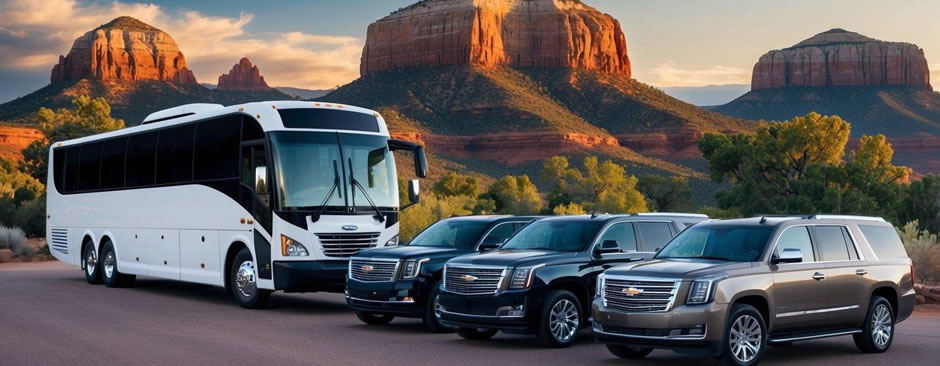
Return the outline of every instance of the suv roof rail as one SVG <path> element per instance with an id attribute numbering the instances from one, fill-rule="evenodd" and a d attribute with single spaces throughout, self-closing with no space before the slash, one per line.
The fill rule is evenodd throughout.
<path id="1" fill-rule="evenodd" d="M 811 219 L 817 219 L 821 220 L 828 219 L 836 219 L 859 220 L 884 222 L 887 222 L 883 218 L 879 217 L 867 216 L 845 215 L 814 215 L 808 218 Z"/>
<path id="2" fill-rule="evenodd" d="M 704 214 L 680 213 L 658 212 L 649 212 L 645 213 L 634 213 L 630 216 L 656 216 L 665 217 L 669 216 L 674 217 L 687 217 L 704 218 L 708 218 L 708 216 Z"/>

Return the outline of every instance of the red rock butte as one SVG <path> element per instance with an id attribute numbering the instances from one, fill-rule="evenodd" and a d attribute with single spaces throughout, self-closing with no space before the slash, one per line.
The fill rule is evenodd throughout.
<path id="1" fill-rule="evenodd" d="M 243 57 L 232 68 L 227 74 L 220 75 L 218 79 L 218 85 L 217 90 L 224 91 L 267 91 L 272 89 L 265 81 L 258 67 L 253 65 L 247 57 Z"/>
<path id="2" fill-rule="evenodd" d="M 752 77 L 752 90 L 802 86 L 843 86 L 888 85 L 907 86 L 931 89 L 928 64 L 923 50 L 914 44 L 882 41 L 841 29 L 833 29 L 816 35 L 789 48 L 771 51 L 763 55 L 754 66 Z"/>
<path id="3" fill-rule="evenodd" d="M 198 84 L 193 72 L 187 68 L 184 56 L 170 35 L 158 29 L 131 17 L 122 16 L 87 33 L 75 40 L 71 49 L 66 56 L 60 56 L 58 64 L 53 67 L 50 79 L 53 83 L 64 80 L 91 79 L 100 81 L 119 80 L 150 80 L 171 82 L 181 84 Z"/>
<path id="4" fill-rule="evenodd" d="M 602 13 L 578 0 L 424 0 L 399 10 L 369 25 L 361 62 L 361 75 L 410 67 L 467 64 L 480 66 L 543 67 L 576 68 L 629 76 L 631 72 L 625 37 L 619 22 L 609 15 Z"/>

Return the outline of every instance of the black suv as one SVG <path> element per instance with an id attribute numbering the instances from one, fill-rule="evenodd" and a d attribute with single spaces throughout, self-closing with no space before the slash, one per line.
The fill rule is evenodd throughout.
<path id="1" fill-rule="evenodd" d="M 387 324 L 396 316 L 422 318 L 426 331 L 439 332 L 448 329 L 440 324 L 435 301 L 437 297 L 444 263 L 454 257 L 478 251 L 497 248 L 514 233 L 537 217 L 487 216 L 468 216 L 441 220 L 422 231 L 406 246 L 373 249 L 362 251 L 350 260 L 347 281 L 346 297 L 348 305 L 354 309 L 359 319 L 368 324 Z"/>
<path id="2" fill-rule="evenodd" d="M 497 250 L 484 253 L 464 255 L 448 261 L 444 270 L 444 279 L 439 300 L 442 323 L 456 328 L 459 335 L 467 339 L 489 339 L 498 331 L 513 333 L 535 334 L 544 345 L 552 347 L 569 346 L 574 342 L 580 329 L 589 327 L 590 300 L 594 295 L 596 276 L 613 265 L 651 258 L 654 253 L 685 227 L 707 219 L 705 215 L 675 214 L 632 214 L 634 215 L 568 216 L 547 218 L 536 221 L 522 229 Z"/>

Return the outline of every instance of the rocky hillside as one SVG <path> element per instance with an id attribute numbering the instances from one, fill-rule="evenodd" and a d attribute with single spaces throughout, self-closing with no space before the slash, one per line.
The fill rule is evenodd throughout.
<path id="1" fill-rule="evenodd" d="M 53 67 L 50 79 L 52 83 L 69 80 L 90 79 L 101 81 L 162 81 L 192 85 L 198 84 L 194 75 L 186 66 L 185 58 L 170 35 L 158 29 L 131 17 L 124 16 L 117 18 L 86 33 L 74 41 L 73 46 L 66 56 L 60 56 L 58 64 Z"/>
<path id="2" fill-rule="evenodd" d="M 369 25 L 360 67 L 362 75 L 408 67 L 465 64 L 481 66 L 545 67 L 564 67 L 613 73 L 629 77 L 631 72 L 625 37 L 618 21 L 577 0 L 425 0 L 398 11 Z"/>
<path id="3" fill-rule="evenodd" d="M 223 91 L 269 91 L 273 89 L 266 83 L 257 66 L 253 65 L 247 57 L 243 57 L 232 68 L 228 73 L 219 76 L 216 90 Z"/>

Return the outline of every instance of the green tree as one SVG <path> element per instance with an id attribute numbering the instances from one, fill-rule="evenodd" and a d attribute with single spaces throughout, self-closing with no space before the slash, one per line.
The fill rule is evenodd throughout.
<path id="1" fill-rule="evenodd" d="M 35 141 L 29 145 L 23 151 L 24 158 L 23 171 L 41 182 L 45 183 L 47 172 L 48 154 L 50 143 L 83 137 L 90 135 L 124 128 L 124 121 L 111 117 L 111 108 L 105 99 L 101 97 L 93 99 L 87 96 L 80 96 L 72 100 L 73 109 L 61 108 L 55 111 L 42 106 L 36 114 L 36 119 L 41 131 L 44 135 L 44 139 Z"/>
<path id="2" fill-rule="evenodd" d="M 43 184 L 37 179 L 21 171 L 19 166 L 14 162 L 0 159 L 0 196 L 6 196 L 17 200 L 17 204 L 40 195 L 45 189 Z"/>
<path id="3" fill-rule="evenodd" d="M 460 195 L 472 197 L 477 197 L 480 193 L 479 182 L 477 178 L 472 176 L 462 175 L 454 172 L 450 172 L 433 185 L 432 191 L 439 196 L 458 196 Z"/>
<path id="4" fill-rule="evenodd" d="M 557 215 L 581 215 L 587 213 L 584 208 L 580 204 L 571 202 L 573 203 L 564 204 L 556 206 L 552 209 L 552 214 Z"/>
<path id="5" fill-rule="evenodd" d="M 863 136 L 858 149 L 853 152 L 848 163 L 842 161 L 851 126 L 837 116 L 827 116 L 811 113 L 786 122 L 761 124 L 755 135 L 706 134 L 699 142 L 699 147 L 709 164 L 712 180 L 731 183 L 731 189 L 716 193 L 720 208 L 737 210 L 746 215 L 765 213 L 832 213 L 876 215 L 893 220 L 903 187 L 900 183 L 906 180 L 910 170 L 890 164 L 893 151 L 883 136 Z"/>
<path id="6" fill-rule="evenodd" d="M 645 175 L 638 180 L 637 188 L 646 198 L 650 210 L 658 212 L 684 212 L 691 211 L 694 206 L 694 198 L 692 189 L 687 179 L 683 177 L 677 176 L 666 177 L 657 175 Z"/>
<path id="7" fill-rule="evenodd" d="M 552 182 L 552 193 L 549 197 L 554 198 L 554 205 L 566 204 L 570 202 L 581 202 L 585 208 L 597 212 L 624 213 L 643 212 L 647 211 L 647 203 L 643 196 L 636 188 L 638 181 L 636 177 L 627 174 L 623 167 L 609 160 L 600 163 L 596 156 L 588 156 L 583 160 L 584 171 L 571 167 L 566 157 L 556 156 L 544 161 L 540 177 L 544 180 Z"/>
<path id="8" fill-rule="evenodd" d="M 919 230 L 927 230 L 933 233 L 940 233 L 940 175 L 925 175 L 921 180 L 911 182 L 906 190 L 898 211 L 899 222 L 906 222 L 915 221 L 919 223 Z"/>
<path id="9" fill-rule="evenodd" d="M 494 183 L 482 198 L 491 199 L 495 202 L 496 212 L 515 215 L 534 214 L 539 213 L 543 207 L 543 203 L 536 187 L 526 174 L 521 176 L 506 176 Z"/>
<path id="10" fill-rule="evenodd" d="M 438 197 L 432 194 L 431 195 L 423 196 L 419 203 L 401 212 L 400 227 L 400 238 L 403 243 L 410 242 L 417 233 L 434 223 L 442 219 L 455 216 L 469 215 L 473 213 L 472 209 L 476 202 L 475 197 L 463 196 L 458 196 Z"/>

